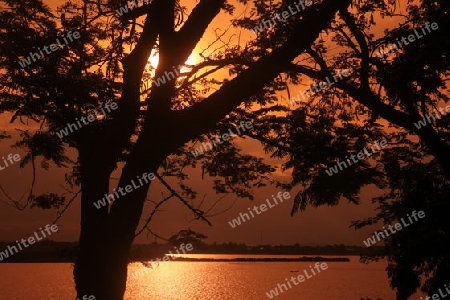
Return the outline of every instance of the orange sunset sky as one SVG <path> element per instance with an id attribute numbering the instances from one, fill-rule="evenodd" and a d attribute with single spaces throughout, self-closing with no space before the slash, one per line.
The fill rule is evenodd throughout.
<path id="1" fill-rule="evenodd" d="M 247 208 L 264 203 L 271 195 L 281 191 L 274 187 L 254 189 L 255 200 L 239 199 L 230 194 L 226 196 L 221 205 L 211 213 L 219 212 L 235 202 L 231 209 L 222 214 L 208 218 L 214 224 L 212 228 L 202 221 L 193 220 L 192 214 L 178 201 L 174 199 L 163 205 L 161 210 L 152 221 L 151 230 L 166 238 L 182 229 L 190 228 L 208 236 L 207 243 L 236 242 L 251 245 L 259 244 L 262 235 L 264 244 L 287 244 L 318 245 L 341 244 L 364 246 L 363 241 L 375 230 L 382 226 L 378 225 L 358 231 L 348 228 L 351 221 L 365 218 L 374 215 L 374 207 L 370 202 L 371 197 L 379 195 L 380 191 L 370 186 L 363 190 L 359 207 L 343 200 L 339 206 L 314 208 L 308 206 L 307 210 L 290 217 L 290 213 L 296 190 L 291 191 L 291 199 L 263 213 L 235 228 L 231 228 L 228 222 L 237 217 L 240 212 L 247 212 Z M 0 202 L 0 240 L 8 241 L 24 238 L 39 228 L 52 222 L 57 216 L 57 210 L 28 209 L 20 211 Z M 0 183 L 11 197 L 17 200 L 29 191 L 31 180 L 31 167 L 20 169 L 17 163 L 0 172 Z M 57 222 L 60 232 L 52 235 L 51 239 L 58 241 L 77 241 L 79 232 L 80 212 L 79 198 L 66 212 L 62 218 Z M 48 192 L 63 192 L 64 174 L 67 170 L 51 166 L 48 171 L 38 167 L 35 193 Z M 12 135 L 12 139 L 3 140 L 0 144 L 0 157 L 18 153 L 24 158 L 25 153 L 21 150 L 9 147 L 19 136 L 17 129 L 28 128 L 17 122 L 10 124 L 11 115 L 3 114 L 0 118 L 0 129 Z M 209 180 L 201 180 L 201 169 L 197 168 L 190 172 L 190 183 L 198 192 L 197 205 L 205 196 L 210 206 L 223 195 L 216 195 Z M 280 168 L 283 161 L 272 159 L 265 155 L 259 143 L 248 138 L 235 138 L 234 141 L 243 149 L 243 153 L 249 153 L 263 157 L 277 165 L 278 169 L 275 175 L 277 179 L 289 180 L 290 176 L 289 172 L 281 173 Z M 196 50 L 201 51 L 214 36 L 213 32 L 217 28 L 226 29 L 230 24 L 230 16 L 222 11 L 209 28 L 207 33 Z M 161 192 L 168 193 L 161 185 L 156 182 L 150 188 L 149 196 L 160 197 Z M 248 31 L 234 37 L 232 43 L 243 44 L 245 40 L 253 38 L 254 34 Z M 137 243 L 154 242 L 154 236 L 143 234 L 136 239 Z M 249 7 L 239 6 L 234 17 L 250 13 Z M 181 4 L 187 7 L 189 13 L 197 1 L 193 0 L 181 0 Z M 65 1 L 45 0 L 43 1 L 54 8 Z M 111 190 L 117 182 L 121 167 L 113 174 Z M 303 89 L 304 85 L 291 88 L 292 95 Z M 141 220 L 146 219 L 152 208 L 147 206 Z M 71 158 L 76 158 L 76 151 L 71 148 L 68 152 Z M 393 25 L 393 23 L 382 23 L 384 27 Z M 376 30 L 380 33 L 385 29 L 381 26 Z M 193 53 L 194 61 L 198 57 L 198 53 Z M 36 127 L 31 121 L 28 125 Z"/>

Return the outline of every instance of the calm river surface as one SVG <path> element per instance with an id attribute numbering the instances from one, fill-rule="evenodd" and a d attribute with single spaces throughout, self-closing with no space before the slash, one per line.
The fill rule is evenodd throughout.
<path id="1" fill-rule="evenodd" d="M 264 262 L 260 263 L 240 262 L 179 262 L 175 260 L 166 263 L 151 271 L 140 263 L 130 264 L 125 300 L 175 299 L 186 300 L 198 299 L 225 300 L 269 299 L 266 293 L 292 276 L 299 276 L 304 269 L 309 270 L 310 262 Z M 381 262 L 365 265 L 359 263 L 359 257 L 353 255 L 350 262 L 328 262 L 328 269 L 297 285 L 291 284 L 293 287 L 272 299 L 357 300 L 366 297 L 375 300 L 379 297 L 383 300 L 395 300 L 395 293 L 389 288 L 385 270 L 386 262 Z M 15 264 L 1 263 L 0 268 L 0 300 L 75 300 L 75 294 L 72 276 L 72 263 L 19 263 Z M 259 257 L 243 255 L 201 255 L 201 257 L 229 258 L 238 257 Z M 419 300 L 424 295 L 420 293 L 410 298 Z M 301 255 L 291 256 L 266 256 L 264 257 L 298 257 Z"/>

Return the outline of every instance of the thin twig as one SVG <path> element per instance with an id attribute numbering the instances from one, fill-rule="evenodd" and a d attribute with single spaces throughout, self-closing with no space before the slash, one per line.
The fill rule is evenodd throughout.
<path id="1" fill-rule="evenodd" d="M 199 209 L 197 209 L 193 207 L 175 191 L 158 173 L 155 173 L 155 175 L 166 188 L 177 198 L 193 212 L 197 219 L 201 219 L 207 223 L 208 225 L 212 226 L 212 223 L 204 217 L 204 212 Z"/>
<path id="2" fill-rule="evenodd" d="M 64 213 L 68 208 L 71 204 L 81 192 L 81 188 L 79 191 L 75 193 L 75 194 L 71 199 L 65 206 L 63 210 L 59 213 L 58 214 L 57 218 L 52 222 L 52 225 L 56 223 L 62 216 Z"/>
<path id="3" fill-rule="evenodd" d="M 3 187 L 0 184 L 0 190 L 8 200 L 12 202 L 12 204 L 2 199 L 0 199 L 0 201 L 10 206 L 14 207 L 20 211 L 22 211 L 26 209 L 29 205 L 30 204 L 33 197 L 33 192 L 36 181 L 36 169 L 35 164 L 34 157 L 31 153 L 32 175 L 32 180 L 29 194 L 28 195 L 27 199 L 23 206 L 20 203 L 20 202 L 25 194 L 25 192 L 22 196 L 18 201 L 15 200 L 7 194 Z"/>
<path id="4" fill-rule="evenodd" d="M 171 194 L 171 195 L 167 197 L 158 203 L 154 208 L 152 212 L 147 220 L 145 224 L 139 231 L 135 236 L 136 237 L 143 232 L 146 228 L 149 230 L 148 225 L 150 222 L 153 216 L 156 212 L 159 207 L 160 206 L 165 202 L 167 201 L 175 195 L 173 194 Z"/>
<path id="5" fill-rule="evenodd" d="M 152 231 L 151 229 L 147 228 L 147 229 L 149 232 L 150 233 L 154 236 L 158 238 L 167 242 L 170 242 L 170 240 L 162 237 Z"/>

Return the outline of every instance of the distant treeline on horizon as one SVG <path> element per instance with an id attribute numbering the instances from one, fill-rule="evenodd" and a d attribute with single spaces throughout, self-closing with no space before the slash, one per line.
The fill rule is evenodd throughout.
<path id="1" fill-rule="evenodd" d="M 375 246 L 368 248 L 364 246 L 333 245 L 323 246 L 303 246 L 298 244 L 292 245 L 268 245 L 248 246 L 242 243 L 240 244 L 236 243 L 208 244 L 192 241 L 180 241 L 180 243 L 192 243 L 194 247 L 194 251 L 189 254 L 267 254 L 290 255 L 366 255 L 376 253 L 380 253 L 383 247 Z M 37 243 L 30 247 L 3 261 L 7 263 L 10 262 L 74 262 L 76 257 L 78 242 L 55 242 L 50 240 Z M 152 259 L 173 249 L 174 244 L 164 244 L 153 243 L 149 244 L 137 244 L 133 245 L 131 250 L 130 261 L 139 261 Z M 13 242 L 0 242 L 0 252 L 5 249 Z"/>

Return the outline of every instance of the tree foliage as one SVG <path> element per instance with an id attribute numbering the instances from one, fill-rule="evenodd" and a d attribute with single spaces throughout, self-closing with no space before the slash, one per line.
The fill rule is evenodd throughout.
<path id="1" fill-rule="evenodd" d="M 102 255 L 93 246 L 114 245 L 112 232 L 121 232 L 117 240 L 124 242 L 110 258 L 126 263 L 120 253 L 126 253 L 134 237 L 147 192 L 143 189 L 96 212 L 92 206 L 97 196 L 108 191 L 111 172 L 120 167 L 122 172 L 118 185 L 126 184 L 144 171 L 159 171 L 158 178 L 172 194 L 155 205 L 155 209 L 174 196 L 194 212 L 195 217 L 204 219 L 205 213 L 187 202 L 197 197 L 197 192 L 185 182 L 194 168 L 203 177 L 209 176 L 217 193 L 233 193 L 239 197 L 252 199 L 252 189 L 270 184 L 277 184 L 289 189 L 302 187 L 294 199 L 292 215 L 305 210 L 308 206 L 337 205 L 343 198 L 358 205 L 361 188 L 370 185 L 378 187 L 381 194 L 371 200 L 378 205 L 377 214 L 369 219 L 353 222 L 355 228 L 378 223 L 391 224 L 413 210 L 424 210 L 427 216 L 423 221 L 386 239 L 385 255 L 389 260 L 388 275 L 399 299 L 407 299 L 418 287 L 429 294 L 443 286 L 449 274 L 449 223 L 446 218 L 450 164 L 448 115 L 420 129 L 413 124 L 448 102 L 450 25 L 448 1 L 406 1 L 378 0 L 332 1 L 314 1 L 313 5 L 264 30 L 245 42 L 223 41 L 222 35 L 246 32 L 294 5 L 294 1 L 201 0 L 189 15 L 181 2 L 173 0 L 154 0 L 121 16 L 115 11 L 127 1 L 68 1 L 54 13 L 40 0 L 2 0 L 0 16 L 0 113 L 11 113 L 11 122 L 34 121 L 39 130 L 24 131 L 15 146 L 25 148 L 29 154 L 22 160 L 22 166 L 39 158 L 44 169 L 52 162 L 57 166 L 71 168 L 65 179 L 69 186 L 82 188 L 82 230 L 80 240 L 81 258 L 75 271 L 79 295 L 94 294 L 91 289 L 107 292 L 108 281 L 95 287 L 79 278 L 101 276 L 94 272 L 81 271 L 85 265 L 98 263 L 100 270 L 108 258 L 89 260 L 88 253 L 98 258 Z M 268 154 L 283 161 L 283 171 L 293 172 L 289 183 L 275 182 L 271 176 L 277 169 L 256 155 L 244 154 L 233 141 L 196 159 L 190 153 L 190 148 L 232 128 L 242 120 L 252 122 L 255 129 L 244 136 L 260 141 Z M 232 25 L 211 44 L 213 52 L 195 65 L 185 63 L 213 19 L 222 12 L 234 16 Z M 325 170 L 349 154 L 360 152 L 367 144 L 377 140 L 388 140 L 388 148 L 332 176 L 326 175 Z M 57 38 L 69 31 L 80 31 L 81 38 L 23 68 L 17 63 L 38 47 L 53 44 Z M 311 80 L 316 84 L 345 69 L 352 76 L 338 81 L 331 87 L 310 95 L 307 100 L 293 107 L 285 103 Z M 437 22 L 439 29 L 384 57 L 377 56 L 377 52 L 428 22 Z M 78 118 L 85 117 L 112 102 L 119 104 L 119 109 L 60 139 L 55 134 Z M 59 207 L 68 199 L 53 193 L 35 196 L 32 191 L 24 206 L 14 203 L 19 209 L 30 205 L 44 208 Z M 179 64 L 184 67 L 180 75 L 161 86 L 152 83 Z M 66 146 L 78 149 L 79 159 L 73 163 L 65 155 Z M 237 6 L 249 6 L 249 14 L 242 16 L 233 15 Z M 166 177 L 178 180 L 180 193 L 166 183 Z M 160 57 L 158 67 L 151 65 L 147 58 L 156 54 Z M 396 25 L 380 33 L 384 22 Z M 125 272 L 118 262 L 117 273 Z M 123 288 L 123 277 L 119 289 Z"/>
<path id="2" fill-rule="evenodd" d="M 378 207 L 376 216 L 352 223 L 356 229 L 378 223 L 393 224 L 414 210 L 426 211 L 426 219 L 407 230 L 403 230 L 387 238 L 384 255 L 363 257 L 363 261 L 387 257 L 389 261 L 388 272 L 392 287 L 397 289 L 397 299 L 406 299 L 419 288 L 431 295 L 449 279 L 449 224 L 444 212 L 448 210 L 449 150 L 449 117 L 445 116 L 420 129 L 412 125 L 439 107 L 445 107 L 448 102 L 449 48 L 449 3 L 442 1 L 399 2 L 395 1 L 357 1 L 351 11 L 340 10 L 340 16 L 324 29 L 319 38 L 287 68 L 278 81 L 272 82 L 272 88 L 280 92 L 285 91 L 288 99 L 293 96 L 292 85 L 300 84 L 309 76 L 317 85 L 338 70 L 350 70 L 351 78 L 312 96 L 297 106 L 291 114 L 274 118 L 272 124 L 260 130 L 259 135 L 269 138 L 276 132 L 273 142 L 266 147 L 274 156 L 286 159 L 284 168 L 292 171 L 292 180 L 288 187 L 302 186 L 295 199 L 292 214 L 305 210 L 307 206 L 336 205 L 343 199 L 357 204 L 362 187 L 373 184 L 383 192 L 372 200 Z M 330 177 L 324 171 L 349 154 L 361 151 L 368 143 L 385 139 L 390 143 L 388 148 Z M 254 42 L 256 55 L 267 52 L 283 43 L 292 22 L 286 21 L 259 34 Z M 384 57 L 379 57 L 377 52 L 428 23 L 438 23 L 439 29 Z M 259 20 L 248 18 L 240 21 L 241 26 L 250 29 L 275 11 L 283 11 L 291 1 L 274 4 L 270 0 L 258 5 Z M 386 20 L 399 25 L 388 29 L 380 37 L 379 28 Z M 279 144 L 278 150 L 272 147 Z"/>

